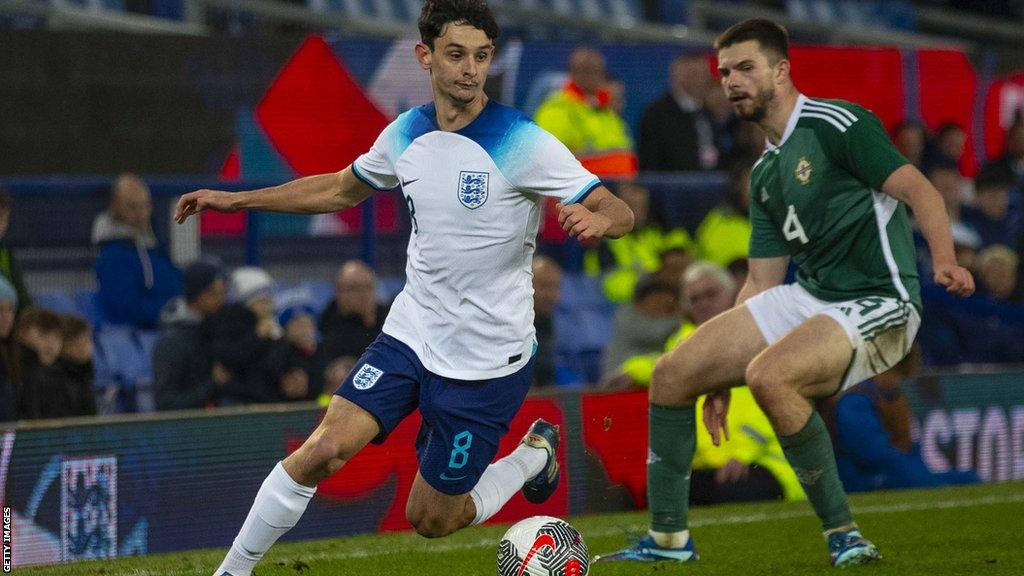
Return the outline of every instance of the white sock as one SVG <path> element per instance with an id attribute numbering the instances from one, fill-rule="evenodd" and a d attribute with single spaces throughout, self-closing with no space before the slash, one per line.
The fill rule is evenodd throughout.
<path id="1" fill-rule="evenodd" d="M 250 576 L 252 569 L 276 540 L 295 525 L 305 510 L 316 489 L 298 484 L 288 475 L 280 461 L 265 480 L 257 494 L 253 505 L 238 535 L 214 576 L 219 576 L 225 571 L 234 576 Z"/>
<path id="2" fill-rule="evenodd" d="M 470 494 L 476 509 L 476 515 L 471 525 L 482 523 L 498 512 L 501 508 L 527 481 L 540 473 L 547 461 L 547 452 L 543 449 L 520 444 L 513 452 L 488 467 Z"/>
<path id="3" fill-rule="evenodd" d="M 677 532 L 668 533 L 649 530 L 649 534 L 657 545 L 666 548 L 680 548 L 685 546 L 689 539 L 689 530 Z"/>

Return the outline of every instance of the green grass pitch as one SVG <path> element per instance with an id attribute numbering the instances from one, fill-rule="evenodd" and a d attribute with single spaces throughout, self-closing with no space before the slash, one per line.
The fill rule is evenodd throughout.
<path id="1" fill-rule="evenodd" d="M 885 559 L 881 563 L 842 570 L 844 574 L 919 576 L 967 576 L 1024 575 L 1024 482 L 943 489 L 888 492 L 851 496 L 851 504 L 864 534 L 878 545 Z M 599 564 L 590 568 L 592 576 L 659 575 L 683 574 L 732 576 L 761 574 L 775 576 L 833 574 L 818 524 L 807 503 L 767 503 L 700 507 L 691 511 L 691 528 L 702 560 L 686 565 Z M 276 576 L 473 575 L 496 575 L 496 546 L 506 526 L 469 528 L 445 539 L 427 540 L 412 533 L 361 536 L 275 545 L 255 571 L 253 576 Z M 14 570 L 23 575 L 182 576 L 209 576 L 222 558 L 225 549 L 205 550 Z M 625 545 L 627 533 L 646 530 L 646 513 L 622 513 L 569 519 L 583 534 L 592 554 L 608 552 Z"/>

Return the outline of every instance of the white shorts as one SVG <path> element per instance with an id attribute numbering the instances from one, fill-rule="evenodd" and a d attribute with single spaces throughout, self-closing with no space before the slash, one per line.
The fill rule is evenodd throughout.
<path id="1" fill-rule="evenodd" d="M 890 369 L 907 355 L 921 322 L 919 312 L 909 303 L 889 296 L 868 296 L 842 302 L 830 302 L 818 299 L 798 284 L 794 283 L 774 287 L 747 300 L 746 305 L 769 345 L 773 344 L 813 316 L 824 314 L 834 319 L 845 329 L 853 348 L 853 357 L 837 392 Z"/>

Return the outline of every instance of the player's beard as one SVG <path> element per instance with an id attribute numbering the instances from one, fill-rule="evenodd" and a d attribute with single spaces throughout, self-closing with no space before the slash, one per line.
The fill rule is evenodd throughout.
<path id="1" fill-rule="evenodd" d="M 754 122 L 760 122 L 766 117 L 770 103 L 774 100 L 775 94 L 774 87 L 769 87 L 760 91 L 756 98 L 752 97 L 751 100 L 753 104 L 751 108 L 745 110 L 739 107 L 734 107 L 738 117 L 744 120 Z"/>

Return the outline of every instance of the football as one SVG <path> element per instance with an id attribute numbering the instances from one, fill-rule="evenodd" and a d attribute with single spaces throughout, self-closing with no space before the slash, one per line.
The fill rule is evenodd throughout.
<path id="1" fill-rule="evenodd" d="M 568 523 L 560 519 L 547 516 L 535 516 L 523 520 L 510 527 L 499 542 L 497 563 L 499 576 L 584 576 L 588 574 L 589 564 L 589 555 L 587 547 L 580 533 Z"/>

